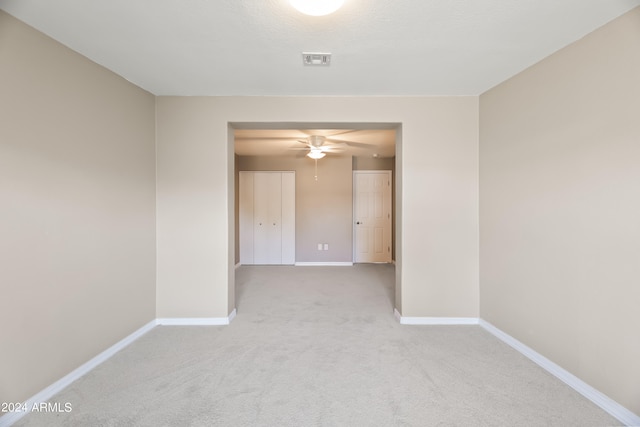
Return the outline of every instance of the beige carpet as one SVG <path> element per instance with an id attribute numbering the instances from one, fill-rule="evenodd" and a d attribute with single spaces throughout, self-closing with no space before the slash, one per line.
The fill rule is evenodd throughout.
<path id="1" fill-rule="evenodd" d="M 32 413 L 16 424 L 23 426 L 586 426 L 620 425 L 615 419 L 478 326 L 401 326 L 392 315 L 394 270 L 391 265 L 359 265 L 352 267 L 241 267 L 237 273 L 238 315 L 229 327 L 158 327 L 55 396 L 52 402 L 73 403 L 71 414 Z"/>

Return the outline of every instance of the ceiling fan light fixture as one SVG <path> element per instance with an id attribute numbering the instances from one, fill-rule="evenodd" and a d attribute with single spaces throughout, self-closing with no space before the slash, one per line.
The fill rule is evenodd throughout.
<path id="1" fill-rule="evenodd" d="M 345 0 L 290 0 L 290 4 L 296 9 L 302 13 L 313 16 L 322 16 L 330 14 L 339 9 L 343 4 Z"/>
<path id="2" fill-rule="evenodd" d="M 317 148 L 321 147 L 324 143 L 326 139 L 327 138 L 321 135 L 312 135 L 308 137 L 308 141 L 310 145 L 316 148 Z"/>
<path id="3" fill-rule="evenodd" d="M 307 155 L 309 157 L 316 160 L 320 159 L 324 157 L 325 157 L 326 153 L 319 149 L 313 149 L 313 147 Z"/>

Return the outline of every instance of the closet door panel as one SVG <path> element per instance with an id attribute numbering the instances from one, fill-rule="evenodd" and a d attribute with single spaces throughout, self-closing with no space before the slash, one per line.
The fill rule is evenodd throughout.
<path id="1" fill-rule="evenodd" d="M 295 172 L 283 172 L 282 175 L 282 236 L 282 255 L 281 264 L 295 264 Z"/>
<path id="2" fill-rule="evenodd" d="M 268 184 L 268 202 L 267 212 L 268 210 L 267 237 L 268 241 L 267 246 L 267 264 L 282 264 L 282 188 L 281 173 L 269 173 L 267 178 Z"/>
<path id="3" fill-rule="evenodd" d="M 269 177 L 271 174 L 267 172 L 254 172 L 254 217 L 253 221 L 254 237 L 254 264 L 269 264 L 270 239 L 270 230 L 269 223 L 270 211 L 269 207 L 270 187 L 270 182 Z"/>
<path id="4" fill-rule="evenodd" d="M 254 174 L 251 172 L 239 172 L 239 230 L 240 264 L 253 264 L 254 262 L 254 206 Z"/>
<path id="5" fill-rule="evenodd" d="M 239 176 L 239 228 L 240 260 L 241 264 L 295 264 L 295 172 L 262 172 L 240 171 Z"/>

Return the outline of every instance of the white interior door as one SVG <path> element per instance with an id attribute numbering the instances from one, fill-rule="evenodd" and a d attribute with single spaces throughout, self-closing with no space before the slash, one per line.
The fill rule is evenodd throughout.
<path id="1" fill-rule="evenodd" d="M 391 247 L 392 243 L 391 234 L 392 225 L 391 212 L 391 171 L 354 171 L 354 262 L 364 263 L 371 262 L 391 262 Z"/>

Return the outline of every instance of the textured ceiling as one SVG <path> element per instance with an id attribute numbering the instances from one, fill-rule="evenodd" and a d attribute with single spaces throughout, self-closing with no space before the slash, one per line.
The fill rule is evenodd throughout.
<path id="1" fill-rule="evenodd" d="M 380 96 L 477 95 L 483 92 L 640 4 L 639 0 L 346 0 L 343 9 L 327 17 L 308 17 L 297 12 L 284 0 L 0 0 L 1 8 L 39 30 L 156 95 L 299 96 L 329 95 Z M 352 142 L 331 155 L 345 155 L 391 157 L 395 151 L 395 129 L 315 129 L 308 127 L 303 129 L 244 129 L 236 131 L 236 152 L 240 155 L 305 155 L 304 145 L 296 141 L 310 135 L 325 135 Z M 329 67 L 303 67 L 301 53 L 308 51 L 331 52 L 333 61 Z"/>
<path id="2" fill-rule="evenodd" d="M 55 39 L 156 95 L 278 95 L 282 96 L 345 95 L 390 95 L 407 96 L 430 95 L 477 95 L 640 4 L 639 0 L 347 0 L 341 10 L 326 17 L 307 17 L 292 9 L 285 0 L 0 0 L 1 8 Z M 302 51 L 332 52 L 333 56 L 330 67 L 303 67 L 301 56 Z"/>

